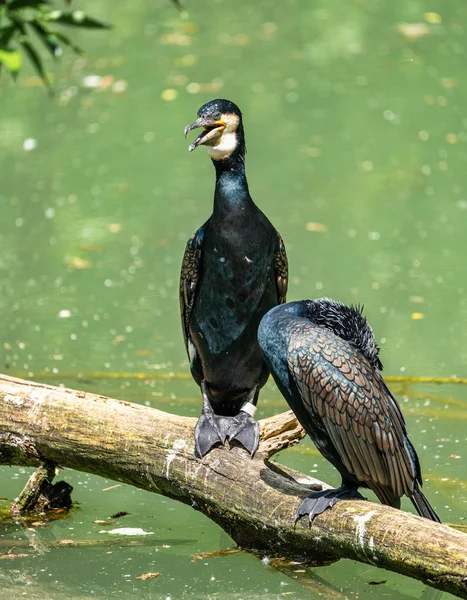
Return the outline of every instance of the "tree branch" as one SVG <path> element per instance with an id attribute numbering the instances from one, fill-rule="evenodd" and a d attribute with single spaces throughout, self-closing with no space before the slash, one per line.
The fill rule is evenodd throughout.
<path id="1" fill-rule="evenodd" d="M 253 548 L 274 556 L 300 557 L 319 564 L 341 558 L 348 558 L 381 567 L 416 578 L 434 587 L 467 599 L 467 534 L 413 515 L 374 503 L 359 501 L 343 501 L 316 518 L 311 529 L 303 519 L 294 529 L 293 517 L 300 500 L 308 494 L 311 486 L 325 485 L 318 481 L 272 462 L 268 458 L 276 452 L 299 441 L 304 434 L 290 412 L 261 421 L 262 436 L 258 452 L 253 461 L 240 449 L 216 448 L 200 461 L 194 455 L 193 432 L 195 419 L 173 415 L 154 409 L 97 395 L 0 376 L 0 464 L 35 465 L 48 461 L 70 468 L 95 474 L 164 495 L 189 504 L 216 522 L 243 548 Z"/>

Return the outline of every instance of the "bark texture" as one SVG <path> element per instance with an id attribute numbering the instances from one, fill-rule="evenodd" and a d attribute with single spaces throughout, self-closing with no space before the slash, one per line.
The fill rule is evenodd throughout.
<path id="1" fill-rule="evenodd" d="M 261 440 L 258 453 L 252 461 L 241 449 L 217 448 L 201 460 L 194 457 L 193 431 L 196 419 L 177 416 L 146 407 L 93 394 L 0 376 L 0 464 L 37 466 L 45 462 L 95 474 L 170 497 L 190 505 L 216 522 L 243 548 L 260 550 L 271 556 L 296 557 L 320 564 L 341 558 L 348 558 L 381 567 L 416 578 L 432 586 L 467 599 L 467 535 L 453 529 L 389 507 L 362 501 L 343 501 L 316 518 L 311 529 L 303 519 L 294 529 L 293 518 L 298 504 L 310 491 L 326 484 L 272 462 L 270 458 L 274 453 L 298 442 L 303 436 L 303 431 L 290 411 L 261 421 Z"/>

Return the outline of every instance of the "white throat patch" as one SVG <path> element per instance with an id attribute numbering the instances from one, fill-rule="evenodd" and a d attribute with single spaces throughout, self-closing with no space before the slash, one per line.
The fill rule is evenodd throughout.
<path id="1" fill-rule="evenodd" d="M 231 113 L 229 114 L 223 114 L 222 119 L 225 124 L 225 128 L 221 136 L 217 145 L 207 147 L 209 155 L 213 160 L 221 160 L 231 155 L 235 150 L 237 148 L 238 142 L 236 131 L 240 120 L 237 115 Z"/>

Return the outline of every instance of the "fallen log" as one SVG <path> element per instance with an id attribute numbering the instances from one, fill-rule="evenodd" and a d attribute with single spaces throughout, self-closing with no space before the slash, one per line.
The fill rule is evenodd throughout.
<path id="1" fill-rule="evenodd" d="M 325 484 L 273 462 L 269 458 L 278 451 L 296 443 L 303 437 L 303 431 L 290 411 L 261 421 L 261 439 L 259 449 L 253 461 L 242 449 L 216 448 L 201 460 L 194 457 L 193 432 L 196 419 L 177 416 L 154 409 L 93 394 L 0 376 L 0 464 L 38 466 L 46 461 L 65 467 L 95 474 L 164 495 L 190 505 L 217 523 L 243 548 L 259 550 L 270 556 L 292 557 L 320 564 L 343 558 L 348 558 L 380 567 L 418 579 L 433 587 L 467 599 L 467 535 L 453 529 L 392 508 L 364 501 L 343 501 L 316 518 L 311 529 L 304 519 L 294 529 L 293 516 L 298 505 L 311 489 L 318 489 Z"/>

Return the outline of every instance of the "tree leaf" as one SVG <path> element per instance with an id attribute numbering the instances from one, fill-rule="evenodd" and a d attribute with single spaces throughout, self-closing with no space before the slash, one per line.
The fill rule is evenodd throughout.
<path id="1" fill-rule="evenodd" d="M 13 0 L 7 5 L 9 10 L 16 10 L 24 8 L 36 8 L 42 5 L 49 4 L 48 0 Z"/>
<path id="2" fill-rule="evenodd" d="M 28 39 L 22 38 L 20 42 L 24 49 L 30 61 L 34 67 L 43 83 L 51 91 L 51 84 L 49 79 L 44 69 L 41 58 L 36 50 L 33 46 Z"/>
<path id="3" fill-rule="evenodd" d="M 14 34 L 17 30 L 17 29 L 14 25 L 10 25 L 6 27 L 1 29 L 0 30 L 0 49 L 8 50 L 8 45 Z"/>
<path id="4" fill-rule="evenodd" d="M 53 11 L 45 15 L 45 18 L 49 21 L 65 25 L 79 27 L 94 29 L 109 29 L 111 26 L 88 16 L 84 12 L 80 11 L 65 12 L 57 10 L 58 11 Z"/>
<path id="5" fill-rule="evenodd" d="M 48 32 L 52 35 L 64 45 L 65 45 L 72 49 L 76 54 L 81 55 L 85 52 L 79 47 L 79 46 L 74 43 L 66 36 L 60 32 L 56 31 L 51 31 L 51 30 Z"/>
<path id="6" fill-rule="evenodd" d="M 54 59 L 58 58 L 62 52 L 61 46 L 57 42 L 54 38 L 53 34 L 49 31 L 36 19 L 28 22 L 29 26 L 33 29 Z"/>
<path id="7" fill-rule="evenodd" d="M 8 71 L 13 74 L 18 72 L 22 65 L 22 58 L 20 52 L 17 50 L 8 50 L 0 49 L 0 63 L 4 64 Z"/>

